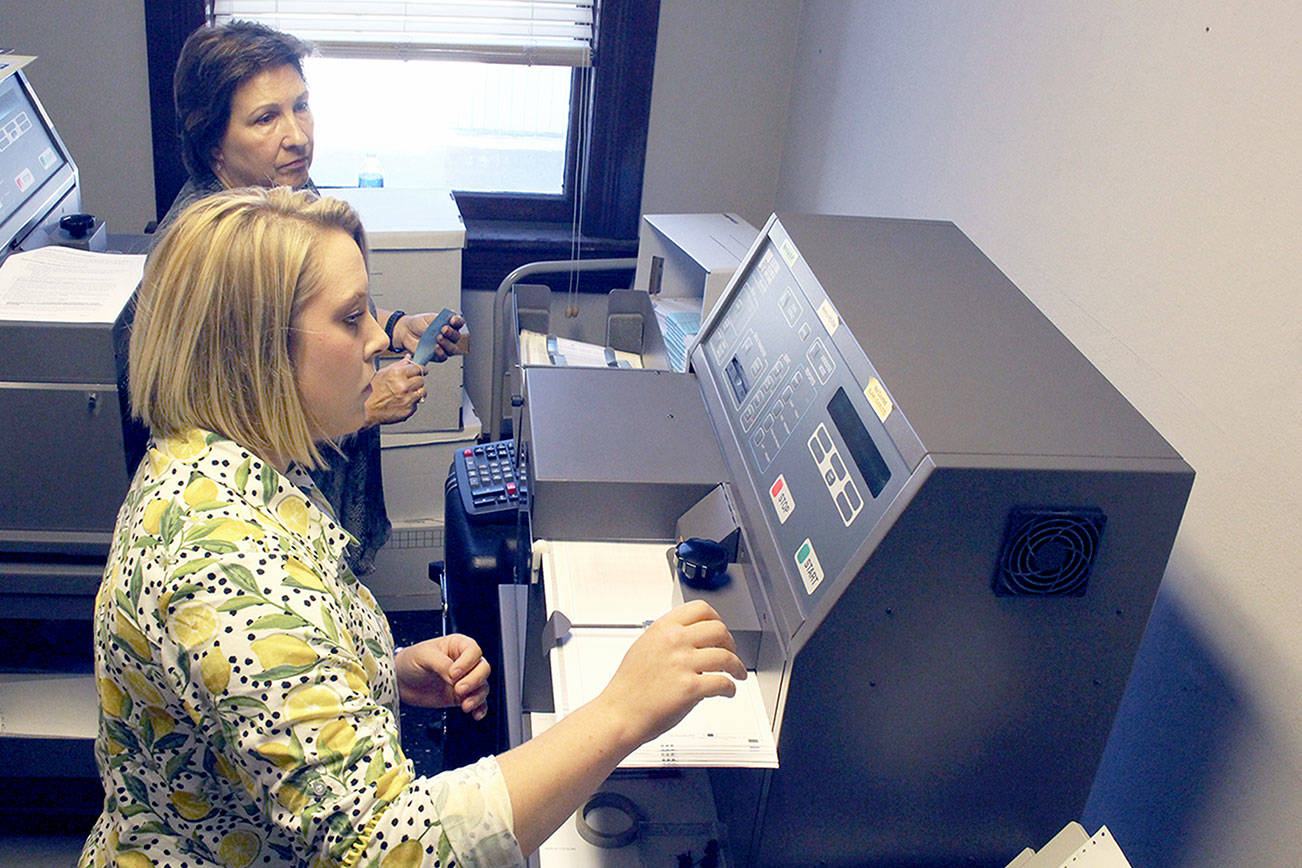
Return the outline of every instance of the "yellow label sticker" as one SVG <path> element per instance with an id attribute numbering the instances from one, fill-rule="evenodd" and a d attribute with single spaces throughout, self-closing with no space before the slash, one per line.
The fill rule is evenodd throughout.
<path id="1" fill-rule="evenodd" d="M 825 299 L 817 308 L 818 315 L 829 335 L 834 335 L 840 323 L 839 315 L 830 301 Z"/>
<path id="2" fill-rule="evenodd" d="M 784 239 L 779 246 L 779 250 L 789 266 L 794 265 L 799 256 L 799 253 L 790 239 Z"/>
<path id="3" fill-rule="evenodd" d="M 886 420 L 893 408 L 893 402 L 884 387 L 876 377 L 872 377 L 864 390 L 865 395 L 882 422 Z"/>

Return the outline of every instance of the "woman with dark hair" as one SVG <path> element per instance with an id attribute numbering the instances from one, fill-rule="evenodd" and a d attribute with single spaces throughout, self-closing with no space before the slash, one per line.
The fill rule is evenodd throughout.
<path id="1" fill-rule="evenodd" d="M 298 188 L 309 185 L 313 127 L 301 59 L 311 53 L 311 47 L 298 38 L 254 22 L 238 21 L 223 26 L 201 28 L 189 36 L 179 57 L 173 80 L 174 97 L 182 146 L 182 158 L 190 178 L 188 186 L 197 189 L 218 181 L 225 187 L 282 185 Z M 237 93 L 254 79 L 262 79 L 256 93 L 245 93 L 249 106 L 258 107 L 262 95 L 271 96 L 270 115 L 247 118 L 233 106 Z M 249 139 L 250 119 L 264 150 L 241 155 L 243 141 Z M 289 117 L 278 118 L 273 113 L 284 109 L 277 97 L 283 91 L 291 97 Z M 228 150 L 236 152 L 236 166 L 224 166 L 223 143 L 232 136 Z M 285 153 L 278 161 L 274 145 L 283 146 Z M 292 125 L 282 128 L 277 122 L 293 121 Z M 174 205 L 169 214 L 179 213 Z"/>
<path id="2" fill-rule="evenodd" d="M 156 230 L 155 239 L 161 238 L 178 214 L 191 204 L 222 190 L 252 186 L 282 186 L 317 191 L 310 178 L 313 149 L 313 120 L 301 63 L 312 47 L 295 37 L 254 22 L 239 21 L 194 31 L 181 49 L 173 84 L 183 160 L 189 176 Z M 385 508 L 381 476 L 378 425 L 406 420 L 426 396 L 423 378 L 426 371 L 408 358 L 381 368 L 368 402 L 367 426 L 338 444 L 341 454 L 314 472 L 315 480 L 356 542 L 349 546 L 349 562 L 359 575 L 370 571 L 376 553 L 388 538 L 390 525 Z M 128 474 L 135 474 L 149 436 L 126 399 L 128 341 L 136 307 L 134 297 L 115 324 L 114 335 Z M 416 315 L 377 309 L 374 313 L 390 340 L 389 351 L 413 353 L 435 313 Z M 445 361 L 449 354 L 468 352 L 469 337 L 459 331 L 465 321 L 457 315 L 439 337 L 434 361 Z"/>

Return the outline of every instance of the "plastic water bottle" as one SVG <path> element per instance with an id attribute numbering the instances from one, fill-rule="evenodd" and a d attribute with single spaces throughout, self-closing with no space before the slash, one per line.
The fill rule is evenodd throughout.
<path id="1" fill-rule="evenodd" d="M 358 187 L 384 187 L 383 175 L 378 157 L 375 153 L 367 153 L 364 158 L 358 176 Z"/>

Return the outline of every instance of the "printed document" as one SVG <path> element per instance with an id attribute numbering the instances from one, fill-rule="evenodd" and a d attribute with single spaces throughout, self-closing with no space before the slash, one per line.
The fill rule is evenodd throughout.
<path id="1" fill-rule="evenodd" d="M 54 245 L 10 255 L 0 267 L 0 320 L 75 323 L 113 323 L 140 281 L 146 257 L 142 254 L 121 254 L 93 252 Z"/>

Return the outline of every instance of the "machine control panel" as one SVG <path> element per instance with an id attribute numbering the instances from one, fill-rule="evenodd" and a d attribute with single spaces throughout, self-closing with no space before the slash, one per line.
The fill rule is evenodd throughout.
<path id="1" fill-rule="evenodd" d="M 875 393 L 884 388 L 863 351 L 790 239 L 777 226 L 763 238 L 721 303 L 701 342 L 705 365 L 719 393 L 723 411 L 788 574 L 788 581 L 802 611 L 810 609 L 825 586 L 824 577 L 839 575 L 910 474 L 886 427 Z"/>

